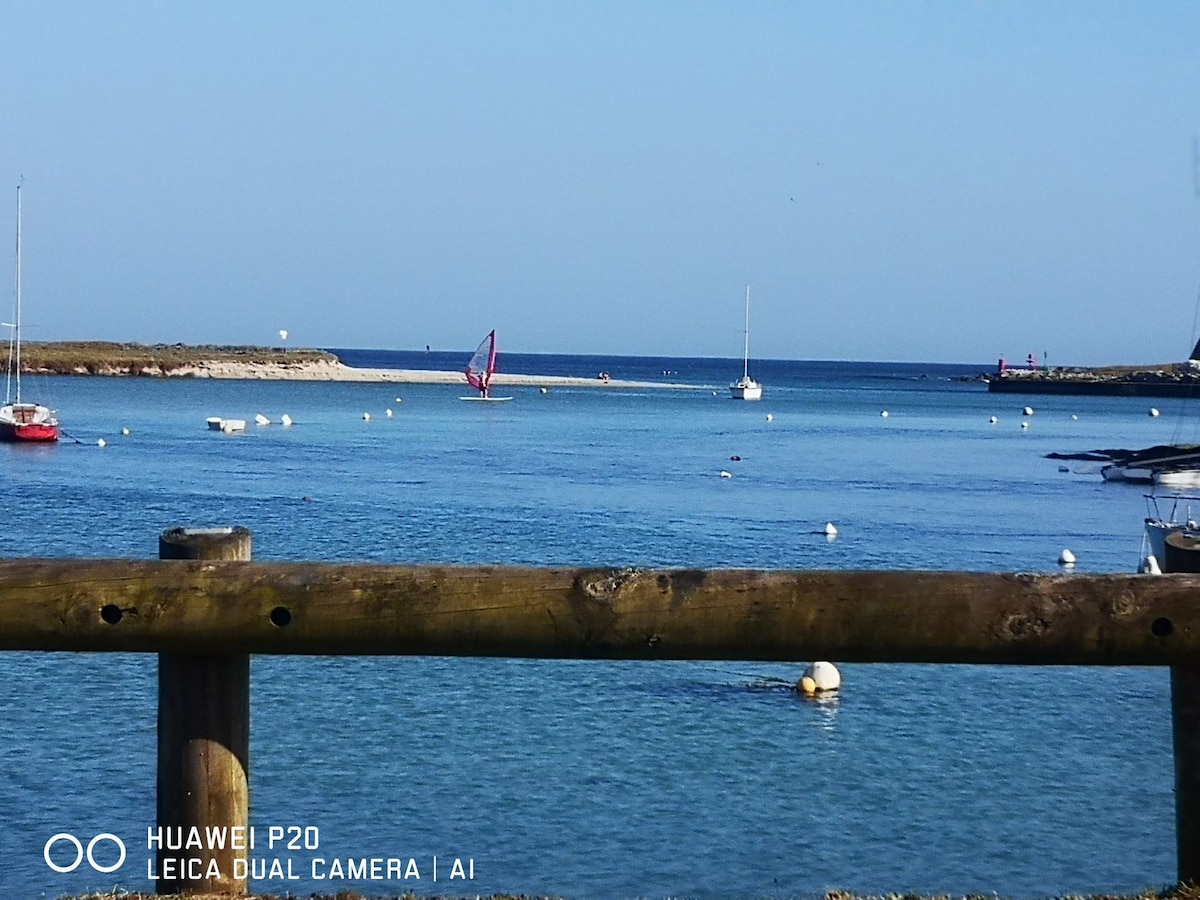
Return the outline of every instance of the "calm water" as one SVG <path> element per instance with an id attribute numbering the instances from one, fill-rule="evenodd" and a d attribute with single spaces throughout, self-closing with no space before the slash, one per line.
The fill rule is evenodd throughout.
<path id="1" fill-rule="evenodd" d="M 257 657 L 253 663 L 251 820 L 264 836 L 270 826 L 317 829 L 319 849 L 256 848 L 257 859 L 290 861 L 300 880 L 255 880 L 254 890 L 558 894 L 576 898 L 811 896 L 833 886 L 861 891 L 992 892 L 1021 898 L 1154 887 L 1174 880 L 1173 798 L 1167 675 L 1164 670 L 846 665 L 837 702 L 805 703 L 789 691 L 800 665 Z M 774 362 L 757 367 L 767 396 L 755 405 L 725 399 L 738 361 L 502 356 L 505 370 L 688 382 L 694 390 L 514 388 L 508 405 L 460 404 L 461 387 L 46 378 L 25 388 L 58 406 L 72 440 L 50 448 L 0 447 L 0 551 L 9 556 L 154 558 L 160 531 L 174 526 L 247 525 L 257 559 L 786 568 L 917 568 L 1054 572 L 1059 551 L 1072 548 L 1083 572 L 1130 572 L 1136 568 L 1145 503 L 1138 488 L 1104 484 L 1094 471 L 1061 472 L 1046 451 L 1154 444 L 1180 435 L 1177 405 L 1140 399 L 988 396 L 971 366 Z M 152 655 L 0 654 L 0 892 L 30 898 L 92 888 L 148 889 L 146 830 L 154 821 L 156 675 Z M 42 859 L 44 842 L 57 833 L 118 835 L 130 849 L 114 873 L 54 873 Z M 415 858 L 420 881 L 312 880 L 339 859 Z M 458 369 L 467 354 L 344 352 L 349 364 Z M 245 435 L 225 436 L 204 428 L 210 415 L 249 419 Z M 473 860 L 474 881 L 448 880 L 454 859 Z M 254 428 L 256 412 L 297 423 Z M 97 847 L 98 864 L 116 863 L 114 844 Z M 834 542 L 820 533 L 827 521 L 840 529 Z"/>

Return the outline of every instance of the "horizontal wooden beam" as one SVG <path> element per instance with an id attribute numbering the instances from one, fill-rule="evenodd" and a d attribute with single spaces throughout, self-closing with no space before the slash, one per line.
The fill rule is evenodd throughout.
<path id="1" fill-rule="evenodd" d="M 216 561 L 18 560 L 0 562 L 0 650 L 161 651 L 204 653 L 503 656 L 561 658 L 808 660 L 1042 664 L 1165 665 L 1200 663 L 1200 576 L 1034 575 L 907 571 L 794 571 L 477 568 Z"/>

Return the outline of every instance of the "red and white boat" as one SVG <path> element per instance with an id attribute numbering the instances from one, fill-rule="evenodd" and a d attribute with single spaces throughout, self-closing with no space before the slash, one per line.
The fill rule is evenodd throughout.
<path id="1" fill-rule="evenodd" d="M 6 401 L 0 408 L 0 442 L 53 442 L 59 439 L 59 424 L 54 411 L 43 405 L 22 401 L 21 394 L 20 320 L 21 312 L 21 207 L 20 184 L 17 188 L 17 223 L 14 319 L 12 323 L 5 323 L 12 329 L 6 385 Z"/>

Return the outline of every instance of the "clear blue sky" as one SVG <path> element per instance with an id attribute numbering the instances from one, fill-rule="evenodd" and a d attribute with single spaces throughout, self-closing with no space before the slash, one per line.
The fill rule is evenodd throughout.
<path id="1" fill-rule="evenodd" d="M 576 2 L 0 2 L 0 203 L 0 236 L 15 225 L 15 184 L 23 176 L 25 335 L 30 340 L 104 339 L 158 342 L 271 344 L 285 327 L 293 346 L 472 349 L 493 326 L 508 351 L 740 356 L 744 290 L 752 287 L 751 351 L 754 357 L 976 362 L 1046 353 L 1052 365 L 1182 360 L 1190 349 L 1200 286 L 1200 192 L 1194 146 L 1200 130 L 1200 4 L 1192 2 Z"/>

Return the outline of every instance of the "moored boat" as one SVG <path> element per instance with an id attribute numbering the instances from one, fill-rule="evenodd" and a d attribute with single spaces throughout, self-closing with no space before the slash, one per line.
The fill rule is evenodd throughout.
<path id="1" fill-rule="evenodd" d="M 44 405 L 23 401 L 21 395 L 21 225 L 21 187 L 17 186 L 17 211 L 14 318 L 12 323 L 7 323 L 12 330 L 10 342 L 5 404 L 0 407 L 0 442 L 53 442 L 59 439 L 59 425 L 55 412 Z"/>
<path id="2" fill-rule="evenodd" d="M 744 343 L 744 368 L 742 377 L 730 386 L 731 398 L 740 400 L 753 401 L 762 399 L 763 386 L 750 376 L 748 364 L 749 309 L 750 297 L 750 289 L 747 285 L 746 293 Z"/>
<path id="3" fill-rule="evenodd" d="M 1138 571 L 1155 573 L 1172 570 L 1167 568 L 1167 539 L 1174 535 L 1200 537 L 1200 525 L 1193 516 L 1193 506 L 1200 507 L 1200 496 L 1180 494 L 1163 495 L 1146 494 L 1147 506 Z"/>

